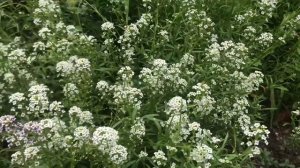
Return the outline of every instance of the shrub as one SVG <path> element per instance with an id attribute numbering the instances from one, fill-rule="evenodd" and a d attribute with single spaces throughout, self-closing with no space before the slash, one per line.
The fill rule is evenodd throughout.
<path id="1" fill-rule="evenodd" d="M 0 130 L 4 146 L 1 159 L 10 160 L 8 164 L 14 167 L 76 167 L 82 165 L 90 167 L 217 167 L 234 167 L 250 163 L 251 159 L 261 153 L 261 147 L 268 144 L 267 138 L 270 132 L 263 122 L 261 108 L 263 97 L 262 87 L 265 75 L 273 68 L 277 70 L 278 66 L 267 65 L 272 56 L 279 54 L 278 50 L 288 44 L 294 45 L 300 23 L 300 15 L 298 11 L 279 11 L 278 7 L 287 3 L 272 0 L 250 1 L 218 1 L 202 0 L 197 1 L 175 0 L 154 0 L 132 1 L 127 0 L 93 1 L 72 1 L 60 2 L 52 0 L 24 1 L 24 12 L 31 22 L 29 29 L 33 32 L 20 32 L 11 40 L 6 40 L 0 43 L 1 74 L 2 80 Z M 279 15 L 283 17 L 280 24 L 272 20 Z M 2 9 L 6 12 L 11 12 L 11 6 Z M 293 79 L 281 77 L 282 82 Z M 280 66 L 289 64 L 290 58 Z M 0 28 L 4 29 L 9 22 Z"/>

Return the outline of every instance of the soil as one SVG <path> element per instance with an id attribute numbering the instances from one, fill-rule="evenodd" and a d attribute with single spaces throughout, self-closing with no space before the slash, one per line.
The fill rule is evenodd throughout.
<path id="1" fill-rule="evenodd" d="M 286 127 L 282 127 L 276 128 L 271 130 L 271 133 L 269 137 L 269 144 L 266 148 L 267 150 L 271 152 L 271 156 L 280 163 L 284 163 L 287 159 L 289 163 L 297 167 L 300 167 L 300 148 L 291 144 L 291 134 L 292 130 L 291 126 L 284 126 Z"/>

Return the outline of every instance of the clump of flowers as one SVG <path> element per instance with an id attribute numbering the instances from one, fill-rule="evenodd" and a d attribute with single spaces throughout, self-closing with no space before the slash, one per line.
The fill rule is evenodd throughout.
<path id="1" fill-rule="evenodd" d="M 21 117 L 32 116 L 38 117 L 41 115 L 49 115 L 44 113 L 49 110 L 49 100 L 47 94 L 48 91 L 49 93 L 49 88 L 46 86 L 42 84 L 39 85 L 35 85 L 30 87 L 28 91 L 28 98 L 22 93 L 18 92 L 13 94 L 9 96 L 9 101 L 12 105 L 12 106 L 11 110 L 17 113 L 16 114 L 16 115 L 20 115 Z"/>
<path id="2" fill-rule="evenodd" d="M 158 150 L 158 151 L 154 153 L 153 159 L 157 166 L 162 166 L 166 165 L 167 158 L 166 157 L 164 152 L 160 150 Z"/>
<path id="3" fill-rule="evenodd" d="M 143 141 L 143 139 L 142 139 L 145 135 L 146 134 L 145 130 L 146 132 L 145 124 L 144 120 L 140 118 L 138 118 L 133 122 L 135 123 L 131 126 L 130 133 L 130 138 L 133 139 L 137 138 L 139 141 Z"/>
<path id="4" fill-rule="evenodd" d="M 187 83 L 186 79 L 181 76 L 185 75 L 185 74 L 183 69 L 187 68 L 189 64 L 186 64 L 187 60 L 185 59 L 190 59 L 189 63 L 193 64 L 193 57 L 194 56 L 186 54 L 182 59 L 180 63 L 176 64 L 168 65 L 165 60 L 161 59 L 154 59 L 151 65 L 151 68 L 146 68 L 146 67 L 141 70 L 139 77 L 141 81 L 141 84 L 145 85 L 147 90 L 151 91 L 154 94 L 162 94 L 166 91 L 178 90 L 182 92 L 184 91 L 187 85 Z M 193 74 L 189 72 L 191 71 L 186 71 L 187 74 Z"/>
<path id="5" fill-rule="evenodd" d="M 89 60 L 85 58 L 77 58 L 77 56 L 71 56 L 68 61 L 62 61 L 58 63 L 57 63 L 56 67 L 56 71 L 58 72 L 60 76 L 66 77 L 74 75 L 75 77 L 76 78 L 78 74 L 83 73 L 88 73 L 90 70 L 90 65 L 91 67 Z"/>
<path id="6" fill-rule="evenodd" d="M 118 77 L 119 75 L 120 82 L 115 84 L 115 85 L 110 86 L 104 81 L 99 81 L 96 87 L 100 92 L 100 95 L 103 96 L 108 95 L 109 93 L 112 98 L 113 99 L 111 103 L 118 107 L 124 114 L 126 111 L 139 110 L 141 107 L 141 99 L 143 98 L 143 94 L 141 90 L 132 86 L 131 80 L 134 74 L 134 73 L 129 66 L 125 66 L 127 67 L 122 67 L 118 72 Z"/>
<path id="7" fill-rule="evenodd" d="M 213 105 L 217 102 L 211 96 L 210 87 L 206 84 L 199 83 L 191 88 L 195 91 L 188 93 L 187 97 L 189 98 L 188 101 L 188 103 L 195 107 L 195 111 L 201 115 L 208 115 L 214 108 L 214 106 Z"/>
<path id="8" fill-rule="evenodd" d="M 99 127 L 94 131 L 92 141 L 93 139 L 93 144 L 97 145 L 100 151 L 110 156 L 110 160 L 115 164 L 119 165 L 124 162 L 127 158 L 127 150 L 124 146 L 116 144 L 119 139 L 118 132 L 112 128 L 108 127 Z"/>

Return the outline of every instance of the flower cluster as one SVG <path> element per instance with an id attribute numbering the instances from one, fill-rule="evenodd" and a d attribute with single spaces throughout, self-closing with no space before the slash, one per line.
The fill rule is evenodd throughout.
<path id="1" fill-rule="evenodd" d="M 64 95 L 68 98 L 72 100 L 73 99 L 75 99 L 79 92 L 78 88 L 75 84 L 71 83 L 67 83 L 64 87 L 63 89 Z"/>
<path id="2" fill-rule="evenodd" d="M 142 14 L 139 20 L 138 19 L 136 23 L 139 28 L 141 28 L 149 26 L 152 20 L 152 15 L 149 13 L 146 13 Z"/>
<path id="3" fill-rule="evenodd" d="M 199 83 L 191 88 L 195 91 L 188 93 L 187 98 L 188 96 L 188 103 L 195 107 L 195 112 L 200 113 L 200 115 L 208 115 L 214 108 L 214 106 L 213 106 L 216 102 L 213 97 L 211 97 L 210 87 L 206 84 L 200 83 Z"/>
<path id="4" fill-rule="evenodd" d="M 260 153 L 259 143 L 262 141 L 264 144 L 268 145 L 268 143 L 267 138 L 270 132 L 267 128 L 267 127 L 258 123 L 256 123 L 252 125 L 250 125 L 250 119 L 248 116 L 244 115 L 242 115 L 238 120 L 242 129 L 243 129 L 243 133 L 246 137 L 247 135 L 247 142 L 242 142 L 241 145 L 246 145 L 251 148 L 251 152 L 249 154 L 250 157 L 252 157 L 255 155 L 261 154 Z"/>
<path id="5" fill-rule="evenodd" d="M 167 157 L 166 157 L 164 152 L 161 150 L 156 151 L 158 152 L 154 152 L 153 160 L 155 164 L 156 162 L 157 166 L 162 166 L 166 165 Z"/>
<path id="6" fill-rule="evenodd" d="M 49 107 L 49 101 L 47 96 L 47 92 L 49 91 L 48 87 L 42 84 L 39 85 L 35 85 L 30 88 L 29 91 L 28 98 L 29 96 L 29 104 L 27 108 L 28 111 L 27 112 L 28 115 L 35 114 L 33 115 L 38 116 L 40 112 L 41 114 L 45 113 L 46 109 L 47 111 Z"/>
<path id="7" fill-rule="evenodd" d="M 70 60 L 58 62 L 56 66 L 56 70 L 59 74 L 61 76 L 66 77 L 64 76 L 69 76 L 78 74 L 86 72 L 89 72 L 91 66 L 89 60 L 85 58 L 77 58 L 77 56 L 73 56 L 68 59 Z"/>
<path id="8" fill-rule="evenodd" d="M 276 6 L 278 2 L 277 0 L 260 0 L 259 2 L 258 0 L 258 5 L 260 10 L 260 14 L 263 15 L 265 15 L 270 18 L 271 16 L 272 18 L 272 13 L 276 7 Z"/>
<path id="9" fill-rule="evenodd" d="M 145 131 L 146 131 L 144 120 L 142 118 L 138 118 L 136 119 L 135 119 L 134 123 L 131 127 L 130 132 L 130 138 L 132 139 L 136 138 L 140 141 L 142 142 L 143 135 L 144 137 L 146 133 Z"/>
<path id="10" fill-rule="evenodd" d="M 36 14 L 36 19 L 35 17 L 34 22 L 36 25 L 47 24 L 47 22 L 44 22 L 43 24 L 44 18 L 44 17 L 51 16 L 56 18 L 61 12 L 59 5 L 58 5 L 52 0 L 39 0 L 38 2 L 38 6 L 34 11 L 35 16 Z"/>
<path id="11" fill-rule="evenodd" d="M 119 136 L 117 131 L 112 128 L 108 127 L 99 127 L 94 131 L 92 139 L 93 140 L 93 144 L 97 145 L 100 151 L 104 153 L 109 155 L 112 162 L 115 164 L 119 165 L 123 163 L 127 158 L 127 150 L 124 146 L 116 144 L 119 139 Z"/>
<path id="12" fill-rule="evenodd" d="M 140 19 L 135 22 L 137 23 L 132 23 L 129 25 L 125 25 L 124 27 L 124 31 L 123 35 L 119 36 L 119 38 L 117 42 L 121 45 L 121 47 L 119 51 L 121 51 L 122 57 L 125 61 L 127 63 L 131 63 L 133 62 L 133 58 L 132 58 L 135 54 L 135 44 L 140 40 L 139 36 L 143 28 L 149 27 L 152 20 L 152 15 L 149 13 L 145 13 L 141 15 Z"/>
<path id="13" fill-rule="evenodd" d="M 101 92 L 103 92 L 100 94 L 104 94 L 103 95 L 108 92 L 110 88 L 109 84 L 105 81 L 99 81 L 96 85 L 96 89 L 100 91 Z"/>
<path id="14" fill-rule="evenodd" d="M 181 114 L 179 113 L 183 112 L 187 111 L 187 105 L 186 100 L 185 100 L 181 97 L 180 96 L 176 96 L 169 100 L 169 102 L 167 104 L 167 110 L 166 108 L 165 112 L 167 115 L 174 114 Z"/>
<path id="15" fill-rule="evenodd" d="M 129 66 L 124 66 L 126 67 L 121 67 L 117 74 L 118 74 L 118 77 L 119 75 L 121 81 L 125 83 L 130 83 L 131 80 L 132 82 L 132 77 L 134 76 L 134 72 L 132 70 Z"/>
<path id="16" fill-rule="evenodd" d="M 209 37 L 212 33 L 213 32 L 215 23 L 213 22 L 211 18 L 208 17 L 206 12 L 204 11 L 200 11 L 196 9 L 192 8 L 191 8 L 185 13 L 185 17 L 189 20 L 187 20 L 187 24 L 190 25 L 191 31 L 196 33 L 200 35 L 200 37 L 205 38 Z"/>
<path id="17" fill-rule="evenodd" d="M 113 91 L 113 103 L 117 106 L 124 112 L 125 112 L 127 108 L 132 108 L 138 110 L 141 108 L 141 100 L 143 96 L 143 94 L 140 89 L 135 88 L 130 86 L 114 85 L 111 90 Z"/>
<path id="18" fill-rule="evenodd" d="M 17 92 L 9 96 L 9 101 L 12 105 L 11 111 L 12 111 L 16 112 L 16 114 L 21 116 L 22 117 L 29 116 L 33 116 L 37 117 L 41 115 L 50 115 L 44 113 L 49 110 L 49 101 L 47 96 L 47 92 L 49 91 L 48 87 L 42 84 L 39 85 L 34 85 L 29 89 L 28 100 L 24 95 L 24 93 Z"/>
<path id="19" fill-rule="evenodd" d="M 93 116 L 91 112 L 87 111 L 82 111 L 79 107 L 75 106 L 74 106 L 69 109 L 69 115 L 71 119 L 71 122 L 74 122 L 80 124 L 78 125 L 86 124 L 84 123 L 93 125 Z"/>
<path id="20" fill-rule="evenodd" d="M 39 166 L 39 161 L 37 160 L 41 159 L 41 156 L 39 155 L 40 151 L 39 147 L 35 146 L 33 146 L 25 149 L 23 153 L 22 153 L 19 151 L 15 152 L 11 157 L 12 157 L 12 164 L 16 165 L 24 166 L 24 164 L 23 159 L 26 162 L 34 162 L 35 167 L 36 166 Z"/>
<path id="21" fill-rule="evenodd" d="M 209 46 L 208 50 L 207 48 L 206 58 L 209 62 L 214 63 L 220 66 L 232 69 L 240 69 L 244 66 L 246 59 L 247 61 L 248 48 L 242 43 L 235 43 L 232 41 L 225 41 L 220 44 L 216 43 L 215 43 Z"/>
<path id="22" fill-rule="evenodd" d="M 263 79 L 264 75 L 259 71 L 256 71 L 250 74 L 248 75 L 250 76 L 246 76 L 241 72 L 236 71 L 231 74 L 228 75 L 231 77 L 236 81 L 233 81 L 234 85 L 235 83 L 235 89 L 241 93 L 249 94 L 250 93 L 254 91 L 257 91 L 259 86 L 263 81 Z"/>
<path id="23" fill-rule="evenodd" d="M 257 30 L 252 26 L 247 26 L 244 30 L 243 36 L 247 39 L 249 40 L 254 38 L 256 34 Z"/>
<path id="24" fill-rule="evenodd" d="M 258 16 L 257 12 L 256 12 L 252 10 L 249 10 L 247 11 L 243 14 L 235 15 L 235 18 L 236 22 L 240 24 L 248 21 L 249 20 L 250 20 L 256 17 L 257 16 Z"/>
<path id="25" fill-rule="evenodd" d="M 140 73 L 139 78 L 140 78 L 142 82 L 141 83 L 146 86 L 146 88 L 154 94 L 164 94 L 165 90 L 171 90 L 169 91 L 175 90 L 184 91 L 187 85 L 187 80 L 181 77 L 182 73 L 181 68 L 182 68 L 184 64 L 173 64 L 168 66 L 168 65 L 165 60 L 161 59 L 156 59 L 154 60 L 153 60 L 151 69 L 149 68 L 143 68 Z M 183 58 L 186 59 L 186 57 Z"/>
<path id="26" fill-rule="evenodd" d="M 266 48 L 267 47 L 268 47 L 272 44 L 273 40 L 273 35 L 270 33 L 262 33 L 256 40 L 257 43 L 261 45 L 261 46 Z"/>
<path id="27" fill-rule="evenodd" d="M 141 103 L 142 105 L 141 99 L 143 98 L 143 94 L 141 90 L 132 86 L 132 84 L 131 80 L 134 74 L 134 73 L 129 66 L 126 66 L 121 68 L 118 72 L 119 79 L 120 81 L 114 85 L 110 86 L 106 81 L 99 81 L 96 86 L 96 87 L 100 93 L 101 97 L 108 96 L 112 98 L 113 99 L 111 103 L 118 107 L 120 111 L 121 110 L 124 114 L 126 111 L 139 110 L 141 107 Z"/>
<path id="28" fill-rule="evenodd" d="M 113 23 L 109 22 L 106 22 L 101 25 L 101 29 L 104 31 L 114 30 L 115 28 Z"/>
<path id="29" fill-rule="evenodd" d="M 81 125 L 86 123 L 93 125 L 93 117 L 91 113 L 87 111 L 82 111 L 79 107 L 73 106 L 69 111 L 70 120 L 69 125 L 58 117 L 41 119 L 39 122 L 31 121 L 24 124 L 17 122 L 15 116 L 0 116 L 0 131 L 6 134 L 5 139 L 8 143 L 10 147 L 17 146 L 24 147 L 24 150 L 17 151 L 16 153 L 12 154 L 12 164 L 21 166 L 28 165 L 38 165 L 43 156 L 39 154 L 41 149 L 44 150 L 54 150 L 53 152 L 64 149 L 67 152 L 79 152 L 83 145 L 93 145 L 105 155 L 109 156 L 109 159 L 111 163 L 118 165 L 122 164 L 127 158 L 127 150 L 124 146 L 117 144 L 118 138 L 119 140 L 118 132 L 112 128 L 108 127 L 100 127 L 96 128 L 91 137 L 90 129 L 94 129 L 93 127 Z M 62 108 L 58 106 L 61 104 L 55 101 L 51 111 Z M 71 132 L 73 135 L 67 135 L 66 132 Z"/>
<path id="30" fill-rule="evenodd" d="M 133 56 L 135 55 L 134 51 L 134 48 L 132 43 L 136 40 L 137 40 L 137 35 L 139 35 L 139 29 L 137 25 L 135 24 L 131 24 L 127 26 L 126 25 L 124 32 L 124 34 L 119 37 L 118 44 L 119 42 L 122 46 L 123 55 L 122 56 L 126 61 L 131 62 L 133 61 L 132 55 Z"/>
<path id="31" fill-rule="evenodd" d="M 212 150 L 210 147 L 204 144 L 197 144 L 197 145 L 192 151 L 190 154 L 190 158 L 198 163 L 198 164 L 203 165 L 203 167 L 207 168 L 211 166 L 210 162 L 208 161 L 213 159 Z"/>
<path id="32" fill-rule="evenodd" d="M 7 56 L 9 61 L 14 62 L 16 63 L 14 64 L 23 63 L 27 61 L 27 57 L 24 49 L 14 49 L 16 50 L 12 50 Z"/>

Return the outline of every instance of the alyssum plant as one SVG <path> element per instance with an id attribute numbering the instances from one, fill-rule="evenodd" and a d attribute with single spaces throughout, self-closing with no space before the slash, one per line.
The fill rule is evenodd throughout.
<path id="1" fill-rule="evenodd" d="M 11 154 L 10 163 L 12 167 L 75 167 L 82 164 L 92 167 L 218 167 L 234 167 L 249 163 L 251 158 L 259 154 L 261 145 L 268 144 L 267 138 L 269 133 L 266 127 L 256 120 L 256 115 L 259 111 L 258 98 L 249 95 L 258 90 L 264 75 L 253 67 L 253 55 L 292 36 L 281 36 L 277 40 L 271 32 L 258 33 L 259 25 L 247 25 L 248 21 L 254 18 L 267 22 L 276 8 L 277 1 L 258 1 L 252 9 L 243 14 L 237 14 L 233 19 L 235 28 L 242 33 L 244 38 L 235 38 L 227 40 L 220 40 L 218 33 L 214 28 L 216 25 L 207 12 L 210 8 L 206 1 L 169 0 L 165 1 L 145 0 L 137 7 L 142 11 L 137 20 L 129 20 L 129 1 L 112 0 L 104 3 L 111 11 L 111 17 L 103 15 L 94 8 L 103 20 L 99 30 L 99 38 L 88 35 L 73 25 L 68 25 L 64 20 L 64 16 L 59 3 L 52 0 L 28 1 L 37 31 L 34 43 L 26 43 L 22 37 L 17 37 L 8 44 L 0 43 L 1 74 L 1 112 L 0 123 L 1 139 L 8 144 L 1 152 Z M 78 8 L 85 8 L 94 7 L 88 1 L 81 1 Z M 298 27 L 299 15 L 291 19 L 291 24 Z"/>

